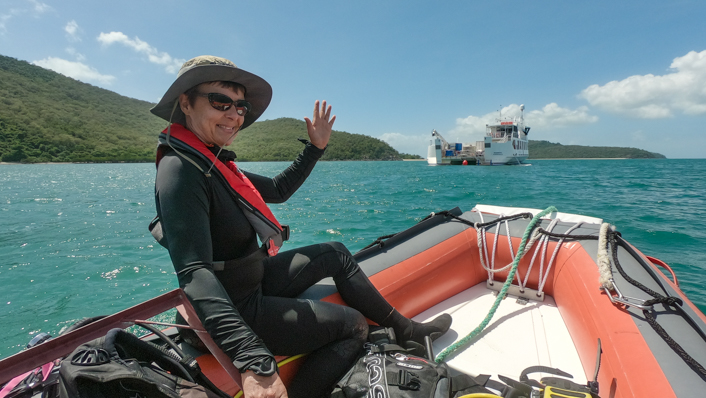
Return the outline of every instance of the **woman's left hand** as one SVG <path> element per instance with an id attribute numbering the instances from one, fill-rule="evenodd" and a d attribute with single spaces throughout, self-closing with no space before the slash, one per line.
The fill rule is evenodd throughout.
<path id="1" fill-rule="evenodd" d="M 320 149 L 324 149 L 328 144 L 331 135 L 332 127 L 335 121 L 336 116 L 331 117 L 331 105 L 327 106 L 325 99 L 322 103 L 320 108 L 319 100 L 316 100 L 313 116 L 313 121 L 305 117 L 310 142 Z"/>

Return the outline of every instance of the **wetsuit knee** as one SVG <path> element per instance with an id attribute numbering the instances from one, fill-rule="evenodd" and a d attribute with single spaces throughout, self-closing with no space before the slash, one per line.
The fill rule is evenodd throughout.
<path id="1" fill-rule="evenodd" d="M 368 325 L 365 317 L 358 311 L 349 307 L 345 307 L 346 317 L 342 329 L 344 333 L 338 340 L 330 344 L 329 348 L 333 350 L 341 360 L 347 363 L 352 363 L 358 355 L 367 340 L 368 332 Z"/>
<path id="2" fill-rule="evenodd" d="M 343 313 L 339 313 L 343 320 L 340 325 L 339 332 L 335 340 L 310 353 L 288 388 L 288 397 L 293 398 L 327 397 L 333 386 L 355 362 L 363 348 L 367 339 L 368 327 L 365 317 L 358 311 L 349 307 L 342 307 Z"/>
<path id="3" fill-rule="evenodd" d="M 367 340 L 368 333 L 369 331 L 369 327 L 365 316 L 357 310 L 352 310 L 356 315 L 348 317 L 346 323 L 346 327 L 353 331 L 353 335 L 352 338 L 356 340 L 361 348 Z"/>
<path id="4" fill-rule="evenodd" d="M 328 246 L 330 251 L 331 250 L 335 252 L 340 262 L 341 270 L 334 275 L 334 280 L 341 278 L 347 279 L 354 275 L 360 268 L 350 252 L 345 245 L 339 242 L 332 241 L 322 244 Z"/>

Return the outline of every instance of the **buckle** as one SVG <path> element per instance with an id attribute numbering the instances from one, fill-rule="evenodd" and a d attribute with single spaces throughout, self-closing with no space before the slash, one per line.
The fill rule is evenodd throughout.
<path id="1" fill-rule="evenodd" d="M 398 370 L 398 381 L 397 386 L 402 390 L 418 391 L 421 387 L 421 383 L 419 379 L 415 377 L 405 370 Z"/>
<path id="2" fill-rule="evenodd" d="M 274 257 L 278 252 L 279 251 L 279 247 L 275 244 L 273 238 L 272 240 L 271 238 L 267 240 L 265 244 L 267 248 L 267 252 L 270 257 Z"/>

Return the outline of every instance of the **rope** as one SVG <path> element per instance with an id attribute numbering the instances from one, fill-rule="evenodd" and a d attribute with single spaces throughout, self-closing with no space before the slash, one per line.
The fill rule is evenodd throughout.
<path id="1" fill-rule="evenodd" d="M 484 320 L 468 335 L 445 349 L 436 357 L 435 361 L 439 363 L 443 362 L 450 354 L 460 349 L 480 334 L 493 317 L 497 308 L 506 295 L 514 277 L 521 257 L 516 256 L 511 269 L 502 288 L 498 294 L 494 303 Z M 553 205 L 545 209 L 532 218 L 527 227 L 521 241 L 518 252 L 523 252 L 528 238 L 536 224 L 540 221 L 543 216 L 552 212 L 558 211 Z"/>
<path id="2" fill-rule="evenodd" d="M 679 309 L 684 304 L 680 298 L 671 296 L 666 297 L 644 285 L 626 274 L 618 259 L 618 233 L 611 233 L 609 240 L 611 248 L 611 253 L 616 267 L 623 278 L 637 288 L 654 297 L 654 299 L 645 301 L 644 305 L 650 307 L 658 303 Z M 643 314 L 646 320 L 654 330 L 677 355 L 706 382 L 706 369 L 685 351 L 677 342 L 673 340 L 663 328 L 657 322 L 654 316 L 649 309 L 644 309 Z"/>
<path id="3" fill-rule="evenodd" d="M 540 236 L 539 231 L 543 231 L 543 228 L 539 228 L 533 232 L 529 241 L 525 247 L 524 252 L 520 254 L 518 250 L 518 255 L 522 258 L 537 241 L 538 243 L 533 255 L 528 266 L 524 280 L 520 276 L 519 268 L 517 274 L 517 282 L 521 293 L 524 293 L 525 289 L 538 253 L 541 251 L 541 255 L 539 275 L 539 287 L 537 294 L 541 294 L 544 283 L 542 281 L 542 271 L 548 243 L 548 236 Z M 551 231 L 559 221 L 559 218 L 552 220 L 547 228 Z M 548 274 L 551 264 L 545 273 Z M 557 246 L 557 250 L 561 243 L 561 241 Z"/>
<path id="4" fill-rule="evenodd" d="M 539 281 L 541 284 L 541 279 L 542 277 L 544 264 L 549 242 L 549 237 L 545 236 L 543 241 L 537 246 L 537 251 L 541 245 L 542 248 L 539 266 Z M 558 219 L 553 219 L 547 228 L 552 231 L 558 222 Z M 527 279 L 529 276 L 529 271 L 527 274 Z M 550 268 L 549 263 L 547 268 Z M 558 244 L 556 248 L 559 248 Z M 539 289 L 538 292 L 542 292 Z"/>
<path id="5" fill-rule="evenodd" d="M 501 215 L 496 219 L 486 223 L 483 219 L 483 213 L 479 211 L 478 214 L 482 222 L 472 224 L 465 220 L 459 219 L 465 223 L 471 225 L 476 229 L 480 260 L 482 268 L 488 272 L 488 282 L 494 282 L 493 274 L 504 271 L 511 267 L 515 258 L 514 250 L 512 243 L 509 225 L 509 221 L 513 221 L 522 218 L 531 219 L 532 213 L 521 213 L 510 216 L 505 216 Z M 500 223 L 505 222 L 506 234 L 510 251 L 511 257 L 513 261 L 501 268 L 495 268 L 495 254 L 497 250 L 497 243 L 499 232 Z M 486 240 L 485 228 L 496 224 L 495 238 L 493 244 L 493 255 L 491 260 L 488 252 Z M 518 251 L 518 256 L 522 257 L 532 245 L 534 241 L 534 235 L 524 252 Z"/>
<path id="6" fill-rule="evenodd" d="M 681 357 L 683 361 L 703 379 L 706 381 L 706 369 L 685 351 L 677 342 L 673 340 L 663 328 L 659 325 L 654 317 L 649 310 L 643 310 L 643 313 L 647 321 L 652 327 L 658 335 L 660 335 L 667 344 L 671 348 Z M 661 299 L 647 300 L 644 305 L 652 305 L 659 302 L 663 302 Z M 667 299 L 674 299 L 674 297 L 668 297 Z M 664 302 L 666 305 L 670 302 Z"/>
<path id="7" fill-rule="evenodd" d="M 610 258 L 608 252 L 608 236 L 611 229 L 609 223 L 603 223 L 600 228 L 598 246 L 597 259 L 597 263 L 599 271 L 599 284 L 610 291 L 614 290 L 613 285 L 611 281 L 612 277 L 612 270 L 610 262 Z"/>
<path id="8" fill-rule="evenodd" d="M 563 243 L 566 238 L 561 238 L 557 244 L 556 243 L 555 249 L 550 259 L 543 277 L 540 271 L 540 278 L 538 288 L 538 294 L 542 293 L 544 285 L 545 285 L 548 279 L 549 273 L 552 266 L 555 260 L 559 250 Z M 574 230 L 580 227 L 584 223 L 581 221 L 572 226 L 569 230 L 565 231 L 567 235 L 571 233 Z M 546 242 L 545 245 L 546 248 Z"/>
<path id="9" fill-rule="evenodd" d="M 612 278 L 612 272 L 609 253 L 608 252 L 608 244 L 609 236 L 616 233 L 613 227 L 608 223 L 602 223 L 598 236 L 592 235 L 570 235 L 569 233 L 580 225 L 576 225 L 564 234 L 553 233 L 540 228 L 537 229 L 533 235 L 533 239 L 541 235 L 540 241 L 540 245 L 546 237 L 552 237 L 561 239 L 558 246 L 566 239 L 579 240 L 599 240 L 598 245 L 597 262 L 599 273 L 599 281 L 600 285 L 612 291 L 613 287 L 611 280 Z M 531 269 L 537 252 L 536 251 L 529 266 L 528 273 Z M 528 245 L 530 247 L 535 242 L 531 241 Z"/>
<path id="10" fill-rule="evenodd" d="M 362 251 L 377 245 L 382 248 L 383 247 L 384 247 L 385 240 L 386 240 L 392 237 L 396 236 L 396 234 L 389 234 L 391 235 L 386 235 L 378 237 L 376 240 L 362 249 L 360 250 Z"/>

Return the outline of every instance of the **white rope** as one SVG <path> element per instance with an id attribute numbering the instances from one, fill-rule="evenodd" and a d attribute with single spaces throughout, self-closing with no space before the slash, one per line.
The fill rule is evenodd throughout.
<path id="1" fill-rule="evenodd" d="M 483 213 L 479 210 L 476 209 L 480 218 L 480 223 L 477 222 L 473 225 L 476 230 L 477 234 L 477 242 L 479 250 L 479 254 L 481 265 L 488 273 L 488 281 L 492 283 L 493 281 L 493 272 L 486 264 L 488 261 L 488 255 L 485 237 L 484 233 L 483 228 L 479 228 L 479 224 L 484 223 Z"/>
<path id="2" fill-rule="evenodd" d="M 535 229 L 532 234 L 529 240 L 525 246 L 523 251 L 519 254 L 519 248 L 517 255 L 522 259 L 530 250 L 534 244 L 541 236 L 538 231 L 538 229 Z M 520 288 L 520 292 L 524 292 L 524 285 L 521 279 L 519 267 L 516 272 L 517 276 L 517 283 Z M 531 263 L 528 272 L 528 276 L 531 269 Z M 534 255 L 532 261 L 534 261 Z M 535 254 L 536 256 L 536 249 Z M 513 260 L 514 262 L 514 257 Z"/>
<path id="3" fill-rule="evenodd" d="M 539 269 L 540 280 L 542 274 L 545 255 L 547 247 L 548 240 L 548 236 L 544 235 L 540 235 L 539 239 L 533 255 L 527 270 L 524 281 L 518 283 L 520 287 L 520 291 L 524 292 L 525 285 L 526 286 L 537 255 L 537 254 L 541 252 L 540 261 L 540 271 Z M 559 220 L 557 219 L 552 220 L 546 230 L 551 231 Z M 536 239 L 537 235 L 533 235 L 532 239 Z"/>
<path id="4" fill-rule="evenodd" d="M 477 232 L 477 241 L 479 245 L 479 250 L 481 262 L 481 266 L 488 272 L 488 281 L 493 284 L 494 280 L 494 275 L 495 273 L 504 271 L 511 267 L 512 263 L 509 264 L 501 268 L 495 269 L 495 254 L 497 251 L 497 247 L 500 223 L 496 224 L 495 238 L 493 243 L 492 258 L 488 252 L 486 233 L 485 228 L 480 228 L 477 226 L 481 223 L 476 223 L 473 225 Z M 512 248 L 511 238 L 509 230 L 509 226 L 506 219 L 506 231 L 510 246 L 511 254 L 514 261 L 514 251 Z M 478 211 L 482 223 L 484 223 L 482 213 Z M 499 217 L 503 217 L 502 213 Z"/>
<path id="5" fill-rule="evenodd" d="M 480 260 L 481 260 L 481 265 L 488 273 L 488 278 L 489 282 L 493 283 L 493 270 L 487 265 L 489 262 L 489 257 L 487 247 L 487 243 L 485 238 L 485 234 L 482 228 L 478 228 L 478 223 L 474 224 L 474 226 L 476 229 Z"/>
<path id="6" fill-rule="evenodd" d="M 522 259 L 537 242 L 534 252 L 527 269 L 524 279 L 520 275 L 519 268 L 517 272 L 517 284 L 523 293 L 529 279 L 531 271 L 538 254 L 540 253 L 538 289 L 538 294 L 542 293 L 544 287 L 548 279 L 552 266 L 565 239 L 560 238 L 544 270 L 544 265 L 550 237 L 541 234 L 536 229 L 521 253 L 515 254 L 508 220 L 504 220 L 511 259 L 511 263 L 501 268 L 495 268 L 495 260 L 501 223 L 496 223 L 495 236 L 492 249 L 492 256 L 488 251 L 487 232 L 484 227 L 479 227 L 484 221 L 482 212 L 478 211 L 481 222 L 473 224 L 477 234 L 477 241 L 479 245 L 479 253 L 482 267 L 488 272 L 488 282 L 494 282 L 494 273 L 505 271 L 511 267 L 517 255 Z M 601 285 L 612 290 L 612 285 L 610 281 L 612 274 L 607 242 L 608 229 L 611 225 L 605 222 L 601 227 L 599 239 L 598 258 Z M 557 218 L 552 220 L 545 230 L 551 233 L 555 227 L 561 220 Z M 584 222 L 580 221 L 567 230 L 565 234 L 569 234 L 581 226 Z M 502 213 L 497 217 L 503 217 Z"/>
<path id="7" fill-rule="evenodd" d="M 610 256 L 608 252 L 608 232 L 614 228 L 608 223 L 603 223 L 600 228 L 599 234 L 597 258 L 597 264 L 599 272 L 599 282 L 601 286 L 611 291 L 614 289 L 611 281 L 612 277 L 612 272 Z"/>
<path id="8" fill-rule="evenodd" d="M 541 258 L 539 270 L 539 278 L 538 283 L 542 278 L 546 255 L 548 249 L 549 237 L 547 236 L 544 240 L 542 249 L 542 253 Z M 558 217 L 551 222 L 546 230 L 549 232 L 553 232 L 553 229 L 556 225 L 559 220 Z M 550 266 L 547 264 L 548 268 Z"/>
<path id="9" fill-rule="evenodd" d="M 559 249 L 564 242 L 565 238 L 561 238 L 557 244 L 551 258 L 550 258 L 548 266 L 546 271 L 544 277 L 540 279 L 538 288 L 538 292 L 541 293 L 546 282 L 548 280 L 549 272 L 555 259 Z M 565 232 L 566 235 L 570 234 L 574 230 L 580 227 L 583 223 L 581 220 Z"/>
<path id="10" fill-rule="evenodd" d="M 542 235 L 540 234 L 539 229 L 535 229 L 532 234 L 531 238 L 530 239 L 526 245 L 521 257 L 524 257 L 525 254 L 529 252 L 529 251 L 537 240 L 541 238 Z"/>
<path id="11" fill-rule="evenodd" d="M 497 250 L 497 245 L 499 232 L 500 222 L 499 222 L 495 224 L 496 228 L 494 235 L 494 239 L 492 253 L 492 262 L 490 266 L 494 271 L 495 269 L 495 257 Z M 503 217 L 502 213 L 499 217 Z"/>
<path id="12" fill-rule="evenodd" d="M 511 266 L 515 259 L 515 255 L 511 237 L 509 224 L 508 220 L 505 220 L 506 235 L 508 240 L 508 244 L 511 258 L 511 262 L 507 266 L 507 267 Z"/>

